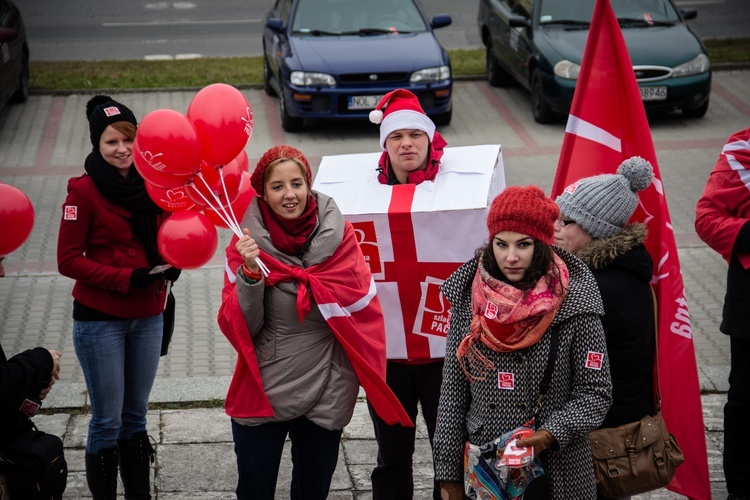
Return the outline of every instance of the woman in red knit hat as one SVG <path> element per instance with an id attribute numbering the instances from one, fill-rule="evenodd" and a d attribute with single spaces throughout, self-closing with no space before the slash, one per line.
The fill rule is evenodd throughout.
<path id="1" fill-rule="evenodd" d="M 308 161 L 300 151 L 290 146 L 274 146 L 262 156 L 252 174 L 251 183 L 258 195 L 253 199 L 241 223 L 244 235 L 234 238 L 227 248 L 227 267 L 218 323 L 239 354 L 225 406 L 231 418 L 239 474 L 237 499 L 274 499 L 281 455 L 287 435 L 291 440 L 292 469 L 291 498 L 326 499 L 336 465 L 343 427 L 350 422 L 361 384 L 380 416 L 391 423 L 411 424 L 407 415 L 385 383 L 385 352 L 384 321 L 372 278 L 351 224 L 347 223 L 332 198 L 311 190 L 312 176 Z"/>
<path id="2" fill-rule="evenodd" d="M 477 255 L 453 273 L 441 288 L 451 304 L 451 318 L 435 440 L 434 461 L 444 498 L 555 498 L 596 499 L 596 489 L 588 433 L 599 426 L 611 403 L 611 385 L 605 340 L 600 318 L 603 309 L 597 285 L 588 268 L 569 253 L 551 245 L 554 240 L 554 224 L 560 213 L 556 205 L 537 186 L 509 187 L 493 200 L 487 220 L 489 242 L 477 251 Z M 519 456 L 533 448 L 533 456 L 509 473 L 509 466 L 485 458 L 486 445 L 494 442 L 502 452 L 509 444 Z M 527 435 L 514 442 L 511 431 L 524 427 Z"/>

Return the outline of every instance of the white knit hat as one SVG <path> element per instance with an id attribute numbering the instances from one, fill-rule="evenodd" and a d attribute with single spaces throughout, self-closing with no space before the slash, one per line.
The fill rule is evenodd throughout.
<path id="1" fill-rule="evenodd" d="M 641 157 L 634 156 L 622 162 L 618 168 L 616 174 L 605 174 L 584 178 L 569 185 L 555 200 L 562 214 L 572 219 L 594 238 L 603 239 L 609 238 L 625 226 L 637 208 L 639 199 L 636 193 L 648 187 L 653 180 L 653 169 L 650 163 Z"/>
<path id="2" fill-rule="evenodd" d="M 369 118 L 372 123 L 380 124 L 380 144 L 382 149 L 386 151 L 385 142 L 387 137 L 394 131 L 403 129 L 420 130 L 427 134 L 431 143 L 433 139 L 436 126 L 423 110 L 417 97 L 410 91 L 403 89 L 396 89 L 383 96 L 383 97 L 374 110 L 370 112 Z"/>

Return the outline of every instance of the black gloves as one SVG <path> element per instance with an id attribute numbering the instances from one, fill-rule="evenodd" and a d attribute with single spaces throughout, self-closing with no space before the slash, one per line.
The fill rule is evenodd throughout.
<path id="1" fill-rule="evenodd" d="M 152 284 L 155 281 L 159 279 L 165 279 L 174 282 L 178 279 L 181 273 L 181 269 L 173 267 L 171 267 L 160 273 L 156 273 L 150 274 L 151 269 L 147 268 L 138 268 L 133 270 L 130 279 L 130 288 L 145 288 Z"/>
<path id="2" fill-rule="evenodd" d="M 181 273 L 181 269 L 173 267 L 168 268 L 170 269 L 165 270 L 162 274 L 163 278 L 167 280 L 173 282 L 177 281 Z"/>
<path id="3" fill-rule="evenodd" d="M 130 279 L 130 288 L 145 288 L 158 279 L 162 278 L 162 273 L 149 274 L 150 270 L 149 268 L 138 268 L 133 270 Z"/>

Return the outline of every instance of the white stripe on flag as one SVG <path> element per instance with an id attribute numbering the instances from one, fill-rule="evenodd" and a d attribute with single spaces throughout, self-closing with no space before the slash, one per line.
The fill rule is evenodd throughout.
<path id="1" fill-rule="evenodd" d="M 566 127 L 566 132 L 576 136 L 588 139 L 605 146 L 618 152 L 621 152 L 621 140 L 603 129 L 594 125 L 571 114 L 568 119 Z"/>
<path id="2" fill-rule="evenodd" d="M 343 307 L 336 303 L 318 304 L 318 308 L 326 321 L 332 317 L 347 317 L 354 313 L 366 308 L 375 296 L 376 292 L 376 287 L 374 279 L 371 279 L 370 287 L 366 295 L 354 303 L 347 307 Z"/>
<path id="3" fill-rule="evenodd" d="M 230 268 L 228 259 L 225 259 L 225 271 L 227 275 L 229 282 L 234 283 L 236 282 L 236 272 L 233 272 Z"/>

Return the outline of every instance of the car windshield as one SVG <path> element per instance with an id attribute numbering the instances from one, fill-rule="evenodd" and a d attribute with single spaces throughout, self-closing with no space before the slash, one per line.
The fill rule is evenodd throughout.
<path id="1" fill-rule="evenodd" d="M 368 35 L 386 33 L 404 33 L 423 32 L 429 29 L 420 13 L 412 0 L 299 0 L 292 24 L 292 33 L 298 35 L 324 36 L 329 35 Z"/>
<path id="2" fill-rule="evenodd" d="M 611 0 L 611 4 L 620 24 L 627 23 L 641 23 L 645 25 L 653 25 L 672 24 L 679 21 L 679 17 L 669 0 Z M 596 0 L 536 0 L 542 2 L 539 17 L 539 23 L 544 25 L 553 24 L 588 26 L 592 17 L 594 6 Z"/>

